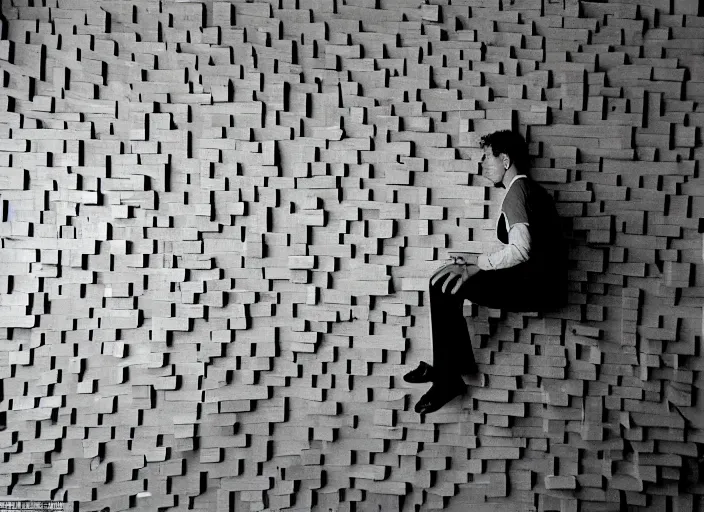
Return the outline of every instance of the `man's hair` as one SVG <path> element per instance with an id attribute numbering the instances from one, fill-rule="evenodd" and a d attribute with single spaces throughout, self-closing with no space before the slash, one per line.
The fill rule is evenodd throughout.
<path id="1" fill-rule="evenodd" d="M 480 140 L 480 147 L 483 149 L 490 147 L 493 155 L 496 157 L 503 153 L 507 155 L 515 165 L 519 173 L 525 174 L 528 170 L 529 158 L 527 143 L 521 134 L 510 130 L 501 130 L 482 136 Z"/>

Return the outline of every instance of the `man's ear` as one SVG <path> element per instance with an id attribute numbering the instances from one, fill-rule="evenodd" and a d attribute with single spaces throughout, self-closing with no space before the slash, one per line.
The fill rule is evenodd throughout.
<path id="1" fill-rule="evenodd" d="M 509 156 L 505 154 L 503 154 L 501 155 L 502 159 L 502 162 L 505 169 L 506 170 L 508 170 L 511 166 L 511 160 Z"/>

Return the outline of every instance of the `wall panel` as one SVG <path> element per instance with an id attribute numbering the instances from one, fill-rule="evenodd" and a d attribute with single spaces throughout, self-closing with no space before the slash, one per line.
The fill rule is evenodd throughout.
<path id="1" fill-rule="evenodd" d="M 704 90 L 704 22 L 697 1 L 596 2 L 536 0 L 458 0 L 417 4 L 400 0 L 167 1 L 14 0 L 4 3 L 0 49 L 0 197 L 3 209 L 0 231 L 0 496 L 67 501 L 76 510 L 309 510 L 636 511 L 697 511 L 704 507 L 700 477 L 704 422 L 701 408 L 704 184 L 699 167 Z M 479 175 L 479 136 L 498 129 L 518 129 L 530 143 L 534 177 L 554 195 L 570 245 L 569 304 L 555 313 L 519 315 L 465 305 L 480 370 L 467 395 L 423 419 L 412 411 L 424 388 L 404 384 L 399 376 L 430 356 L 427 279 L 452 250 L 479 253 L 495 247 L 493 228 L 502 195 Z"/>

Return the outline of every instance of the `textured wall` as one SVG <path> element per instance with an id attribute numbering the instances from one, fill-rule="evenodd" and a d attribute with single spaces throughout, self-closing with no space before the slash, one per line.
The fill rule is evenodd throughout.
<path id="1" fill-rule="evenodd" d="M 702 511 L 704 486 L 698 483 L 704 439 L 702 330 L 704 181 L 699 166 L 704 108 L 704 24 L 695 0 L 645 0 L 625 3 L 534 0 L 464 0 L 423 5 L 407 0 L 275 0 L 255 3 L 98 0 L 5 0 L 0 59 L 0 197 L 2 201 L 0 291 L 0 496 L 65 500 L 84 510 L 290 510 L 471 510 L 475 512 Z M 466 306 L 481 372 L 468 395 L 421 421 L 411 407 L 426 389 L 404 384 L 399 376 L 430 355 L 427 297 L 428 277 L 450 252 L 491 250 L 501 193 L 478 177 L 478 136 L 505 127 L 527 134 L 534 160 L 533 177 L 554 193 L 570 244 L 570 305 L 546 316 L 508 314 Z"/>

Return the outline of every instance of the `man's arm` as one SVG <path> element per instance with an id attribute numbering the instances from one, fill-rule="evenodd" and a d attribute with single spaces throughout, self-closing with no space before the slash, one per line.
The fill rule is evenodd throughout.
<path id="1" fill-rule="evenodd" d="M 530 257 L 531 239 L 529 228 L 527 223 L 517 223 L 512 225 L 508 233 L 509 243 L 504 246 L 501 250 L 488 255 L 483 254 L 479 256 L 477 263 L 478 267 L 483 270 L 496 270 L 511 267 L 527 261 Z"/>

